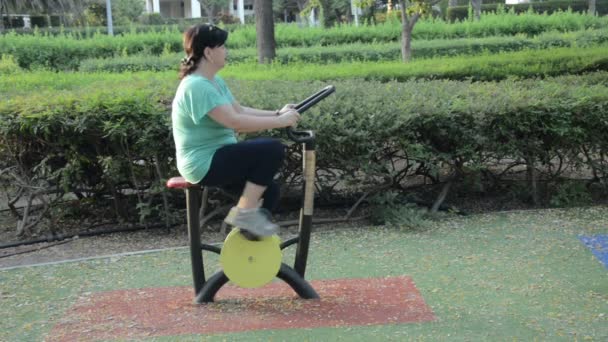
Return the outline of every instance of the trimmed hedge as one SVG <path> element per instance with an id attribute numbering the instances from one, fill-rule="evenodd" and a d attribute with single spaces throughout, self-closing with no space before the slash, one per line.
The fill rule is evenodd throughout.
<path id="1" fill-rule="evenodd" d="M 99 34 L 94 35 L 91 39 L 82 39 L 68 34 L 55 36 L 45 35 L 18 35 L 13 32 L 0 37 L 0 54 L 9 54 L 15 57 L 21 67 L 26 69 L 35 68 L 47 68 L 53 70 L 77 70 L 78 66 L 82 60 L 93 57 L 97 58 L 101 57 L 106 58 L 143 53 L 153 55 L 159 55 L 165 52 L 176 52 L 182 50 L 182 44 L 179 33 L 167 30 L 166 32 L 150 32 L 143 34 L 133 34 L 116 37 Z"/>
<path id="2" fill-rule="evenodd" d="M 304 115 L 300 127 L 314 129 L 317 133 L 319 187 L 323 196 L 332 196 L 336 180 L 340 180 L 348 192 L 356 192 L 375 187 L 386 181 L 394 190 L 407 187 L 406 182 L 419 175 L 435 181 L 446 168 L 462 175 L 481 169 L 491 172 L 490 164 L 498 160 L 512 166 L 523 161 L 531 166 L 545 166 L 556 156 L 566 156 L 569 161 L 591 169 L 604 182 L 608 176 L 608 162 L 598 157 L 608 154 L 608 72 L 587 75 L 520 81 L 482 82 L 436 80 L 380 83 L 360 80 L 335 81 L 337 92 Z M 175 175 L 173 146 L 168 111 L 177 82 L 173 73 L 129 73 L 118 75 L 68 75 L 77 86 L 44 89 L 39 87 L 52 74 L 40 73 L 24 79 L 21 75 L 8 75 L 3 85 L 19 82 L 30 84 L 30 92 L 0 103 L 0 159 L 3 169 L 14 166 L 26 173 L 19 176 L 40 187 L 87 194 L 81 201 L 91 201 L 108 195 L 116 199 L 117 211 L 130 208 L 123 195 L 125 189 L 134 189 L 139 197 L 138 213 L 144 221 L 161 215 L 162 202 L 158 198 L 165 178 Z M 274 108 L 299 100 L 325 85 L 319 82 L 265 81 L 240 81 L 228 79 L 231 89 L 242 104 L 253 107 Z M 281 179 L 300 179 L 301 148 L 292 144 Z M 269 135 L 282 136 L 282 130 L 274 130 Z M 134 222 L 138 216 L 127 216 L 123 218 Z"/>
<path id="3" fill-rule="evenodd" d="M 605 45 L 591 48 L 558 48 L 542 50 L 530 50 L 472 56 L 464 56 L 415 60 L 408 63 L 396 62 L 369 63 L 358 62 L 322 65 L 299 63 L 280 65 L 239 64 L 221 71 L 226 77 L 250 80 L 328 80 L 362 78 L 368 80 L 389 81 L 394 80 L 403 81 L 411 79 L 492 80 L 500 80 L 513 77 L 522 78 L 542 77 L 569 74 L 577 74 L 608 69 L 608 49 Z"/>
<path id="4" fill-rule="evenodd" d="M 511 5 L 506 5 L 502 3 L 482 4 L 481 8 L 482 12 L 498 12 L 506 10 L 516 13 L 523 13 L 531 11 L 535 13 L 545 13 L 552 14 L 556 12 L 560 12 L 571 10 L 572 12 L 587 13 L 589 5 L 587 0 L 551 0 L 549 1 L 544 1 Z M 450 7 L 447 10 L 446 19 L 453 22 L 458 20 L 462 21 L 467 19 L 469 15 L 469 4 L 466 5 Z M 608 14 L 608 0 L 596 0 L 596 11 L 598 15 L 604 15 Z"/>
<path id="5" fill-rule="evenodd" d="M 565 46 L 587 47 L 608 42 L 608 30 L 589 30 L 576 32 L 562 33 L 552 32 L 543 34 L 534 38 L 528 38 L 523 36 L 507 37 L 496 37 L 467 39 L 412 41 L 413 58 L 418 59 L 422 58 L 490 53 Z M 275 63 L 285 64 L 301 62 L 323 64 L 356 61 L 374 62 L 385 61 L 395 61 L 401 59 L 401 48 L 399 43 L 365 44 L 360 43 L 334 46 L 321 46 L 302 48 L 288 48 L 278 49 Z M 101 71 L 114 72 L 156 70 L 178 70 L 180 61 L 183 55 L 179 54 L 165 54 L 160 56 L 140 55 L 110 58 L 98 58 L 85 60 L 79 65 L 79 70 L 87 72 Z M 229 50 L 229 63 L 257 62 L 256 49 L 247 49 Z"/>
<path id="6" fill-rule="evenodd" d="M 590 48 L 558 48 L 543 50 L 530 50 L 472 56 L 463 56 L 414 60 L 406 64 L 399 62 L 381 62 L 375 63 L 355 62 L 321 65 L 305 63 L 262 65 L 252 63 L 231 65 L 220 73 L 226 77 L 247 80 L 274 80 L 278 79 L 299 81 L 314 80 L 320 81 L 327 80 L 360 78 L 385 82 L 393 80 L 405 81 L 410 79 L 499 80 L 510 78 L 531 78 L 583 73 L 604 70 L 608 70 L 608 56 L 605 52 L 607 48 L 604 45 Z M 7 91 L 19 89 L 19 85 L 9 85 Z M 177 65 L 177 60 L 172 64 L 170 60 L 167 64 Z M 61 77 L 56 82 L 61 83 Z"/>
<path id="7" fill-rule="evenodd" d="M 0 36 L 9 33 L 15 33 L 21 35 L 27 35 L 38 34 L 52 36 L 70 35 L 82 39 L 89 39 L 99 35 L 107 35 L 107 26 L 78 26 L 70 27 L 60 26 L 59 16 L 51 16 L 51 25 L 54 27 L 42 27 L 40 26 L 36 29 L 11 28 L 4 31 L 0 31 Z M 127 35 L 135 33 L 140 33 L 174 31 L 179 34 L 192 25 L 209 22 L 203 18 L 161 18 L 166 24 L 134 24 L 127 26 L 113 26 L 113 32 L 114 36 L 118 36 Z M 231 32 L 239 28 L 242 25 L 238 24 L 225 25 L 219 24 L 222 28 Z"/>
<path id="8" fill-rule="evenodd" d="M 95 34 L 91 39 L 69 34 L 55 36 L 39 34 L 27 36 L 10 33 L 0 37 L 0 54 L 9 54 L 14 56 L 21 67 L 26 69 L 41 67 L 57 70 L 75 70 L 81 60 L 92 58 L 103 58 L 139 54 L 159 55 L 163 53 L 182 52 L 181 34 L 173 27 L 167 27 L 165 31 L 159 32 L 135 33 L 114 37 L 109 37 L 103 34 Z M 498 36 L 511 36 L 519 34 L 534 36 L 547 31 L 555 31 L 564 32 L 608 28 L 608 17 L 597 17 L 571 13 L 556 13 L 550 16 L 525 13 L 521 15 L 509 14 L 485 14 L 479 22 L 466 22 L 450 24 L 440 20 L 429 19 L 418 22 L 413 32 L 414 40 L 447 39 Z M 301 28 L 295 25 L 276 25 L 276 40 L 279 48 L 299 46 L 338 45 L 352 43 L 398 42 L 401 36 L 401 24 L 397 21 L 374 26 L 341 26 L 328 29 L 318 28 Z M 233 30 L 227 44 L 230 49 L 254 48 L 256 40 L 255 26 L 245 26 Z"/>

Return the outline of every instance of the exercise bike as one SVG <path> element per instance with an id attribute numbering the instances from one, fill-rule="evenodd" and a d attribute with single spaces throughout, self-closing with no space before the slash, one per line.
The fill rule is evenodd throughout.
<path id="1" fill-rule="evenodd" d="M 187 220 L 195 298 L 197 304 L 213 302 L 216 294 L 228 281 L 245 288 L 254 288 L 263 286 L 276 277 L 284 281 L 303 299 L 316 299 L 320 297 L 305 278 L 305 274 L 312 228 L 312 218 L 314 206 L 315 170 L 315 136 L 312 130 L 295 130 L 289 126 L 286 130 L 289 138 L 303 146 L 303 196 L 300 214 L 298 235 L 282 243 L 277 235 L 255 238 L 241 231 L 237 226 L 227 236 L 221 248 L 213 245 L 202 243 L 200 238 L 199 207 L 201 203 L 206 203 L 208 189 L 188 183 L 181 177 L 174 177 L 167 181 L 167 188 L 184 189 L 186 193 L 187 211 Z M 296 105 L 295 109 L 301 114 L 334 92 L 336 87 L 329 85 Z M 222 269 L 207 279 L 205 277 L 202 251 L 210 251 L 220 255 L 219 260 Z M 297 246 L 293 267 L 282 262 L 282 250 L 294 244 Z"/>

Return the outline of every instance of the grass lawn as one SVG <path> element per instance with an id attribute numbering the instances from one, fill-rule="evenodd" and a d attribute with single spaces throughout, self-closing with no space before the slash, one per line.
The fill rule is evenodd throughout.
<path id="1" fill-rule="evenodd" d="M 313 341 L 456 340 L 591 340 L 606 341 L 608 337 L 608 270 L 578 238 L 582 236 L 608 235 L 608 207 L 593 207 L 556 210 L 526 211 L 443 218 L 418 231 L 379 226 L 325 228 L 313 234 L 307 273 L 308 279 L 357 278 L 365 277 L 410 276 L 437 318 L 434 322 L 356 327 L 253 331 L 242 333 L 207 336 L 176 336 L 150 338 L 159 341 L 184 341 L 217 340 L 256 341 L 309 340 Z M 0 341 L 42 341 L 72 304 L 81 296 L 100 291 L 121 289 L 191 285 L 189 253 L 187 248 L 144 254 L 0 271 Z M 217 258 L 213 254 L 208 259 L 208 275 L 217 268 Z M 293 260 L 294 248 L 285 253 L 286 260 Z"/>

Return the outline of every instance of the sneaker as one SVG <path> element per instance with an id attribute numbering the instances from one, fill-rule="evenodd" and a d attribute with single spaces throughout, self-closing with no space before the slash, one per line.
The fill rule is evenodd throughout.
<path id="1" fill-rule="evenodd" d="M 279 229 L 278 225 L 270 221 L 270 214 L 267 210 L 262 208 L 242 209 L 234 206 L 223 221 L 230 225 L 247 231 L 258 236 L 270 236 L 278 233 Z"/>
<path id="2" fill-rule="evenodd" d="M 261 241 L 263 237 L 256 235 L 252 233 L 247 230 L 246 230 L 238 228 L 235 229 L 239 229 L 239 233 L 246 239 L 250 241 Z"/>

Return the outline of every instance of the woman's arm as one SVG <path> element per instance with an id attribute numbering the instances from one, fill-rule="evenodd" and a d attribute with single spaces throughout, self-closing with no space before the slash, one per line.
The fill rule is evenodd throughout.
<path id="1" fill-rule="evenodd" d="M 259 115 L 239 113 L 235 109 L 234 104 L 230 105 L 224 105 L 216 107 L 207 114 L 214 120 L 224 126 L 239 132 L 253 132 L 263 130 L 292 126 L 298 121 L 300 117 L 296 110 L 290 109 L 277 116 L 275 112 L 267 111 L 261 111 L 255 110 L 262 114 L 266 112 L 272 115 Z"/>
<path id="2" fill-rule="evenodd" d="M 273 111 L 257 109 L 248 107 L 242 106 L 237 102 L 236 101 L 232 104 L 238 114 L 245 115 L 264 117 L 273 116 L 277 116 L 277 111 Z"/>
<path id="3" fill-rule="evenodd" d="M 249 107 L 241 106 L 237 101 L 233 101 L 232 105 L 234 109 L 238 114 L 262 117 L 275 116 L 282 114 L 293 108 L 294 104 L 289 104 L 285 106 L 280 110 L 271 111 L 269 110 L 263 110 Z"/>

